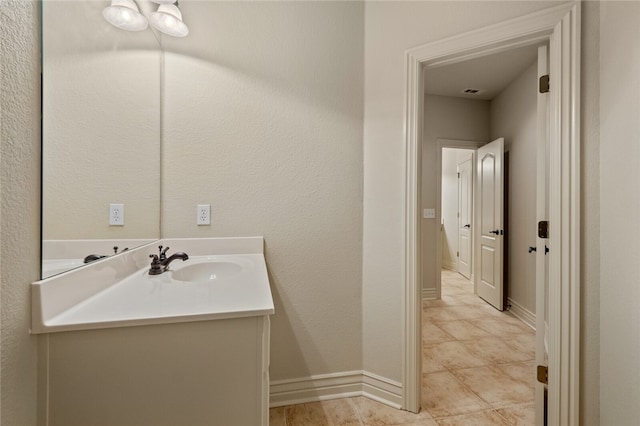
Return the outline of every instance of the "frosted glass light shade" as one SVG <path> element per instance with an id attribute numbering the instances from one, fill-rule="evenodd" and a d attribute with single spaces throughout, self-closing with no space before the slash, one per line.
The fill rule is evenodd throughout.
<path id="1" fill-rule="evenodd" d="M 188 27 L 183 23 L 181 13 L 177 6 L 173 4 L 161 4 L 156 12 L 154 12 L 150 15 L 149 20 L 152 26 L 163 33 L 176 37 L 185 37 L 189 32 Z"/>
<path id="2" fill-rule="evenodd" d="M 112 0 L 111 5 L 103 10 L 103 17 L 111 24 L 118 28 L 129 31 L 140 31 L 145 30 L 148 26 L 148 21 L 140 12 L 133 0 Z"/>

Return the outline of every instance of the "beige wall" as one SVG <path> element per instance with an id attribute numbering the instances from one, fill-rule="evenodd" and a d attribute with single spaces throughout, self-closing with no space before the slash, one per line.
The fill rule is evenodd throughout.
<path id="1" fill-rule="evenodd" d="M 473 100 L 451 97 L 429 95 L 425 97 L 424 112 L 424 126 L 422 160 L 422 208 L 435 208 L 437 195 L 437 177 L 438 172 L 437 161 L 438 139 L 452 139 L 485 142 L 489 140 L 490 130 L 489 101 Z M 422 219 L 422 277 L 424 289 L 436 289 L 436 241 L 439 224 L 433 219 Z"/>
<path id="2" fill-rule="evenodd" d="M 491 141 L 500 137 L 505 137 L 505 151 L 508 151 L 509 166 L 508 187 L 507 260 L 508 265 L 507 288 L 507 296 L 523 308 L 535 314 L 536 285 L 535 278 L 535 254 L 528 254 L 528 247 L 536 245 L 536 155 L 537 137 L 537 60 L 501 92 L 491 103 Z"/>
<path id="3" fill-rule="evenodd" d="M 611 145 L 637 155 L 631 136 L 638 137 L 637 120 L 627 121 L 629 97 L 638 81 L 637 56 L 633 59 L 618 45 L 631 42 L 637 11 L 637 2 L 603 6 L 602 17 L 599 3 L 587 1 L 583 3 L 582 38 L 582 230 L 581 422 L 586 425 L 600 425 L 600 398 L 603 406 L 603 424 L 637 418 L 637 403 L 629 408 L 626 402 L 639 400 L 629 380 L 637 377 L 637 334 L 622 335 L 638 312 L 631 283 L 638 282 L 637 262 L 620 262 L 638 258 L 637 242 L 631 241 L 626 252 L 617 253 L 614 238 L 631 238 L 638 225 L 638 215 L 628 215 L 633 209 L 616 209 L 617 197 L 624 195 L 626 204 L 638 203 L 636 192 L 623 190 L 637 188 L 637 176 L 618 166 L 632 156 L 616 157 L 625 151 L 607 148 Z M 402 298 L 403 149 L 402 126 L 404 75 L 403 53 L 406 48 L 547 7 L 549 2 L 506 2 L 412 2 L 366 3 L 365 8 L 365 71 L 363 283 L 362 291 L 364 367 L 370 371 L 399 381 L 402 356 L 400 318 Z M 0 3 L 2 25 L 1 172 L 2 204 L 0 210 L 2 269 L 0 276 L 2 303 L 1 375 L 2 426 L 32 426 L 35 422 L 35 341 L 28 336 L 28 283 L 38 277 L 38 185 L 38 18 L 36 2 L 7 1 Z M 308 328 L 330 330 L 343 324 L 312 327 L 321 315 L 312 314 L 313 321 L 298 325 L 302 345 L 310 342 L 303 331 Z M 607 89 L 600 111 L 600 18 L 603 26 L 603 88 Z M 276 281 L 298 282 L 296 275 L 277 265 Z M 614 375 L 600 378 L 600 337 L 608 335 L 603 346 L 603 370 Z M 607 250 L 615 250 L 603 260 L 601 278 L 599 240 Z M 599 119 L 603 120 L 603 159 L 600 165 Z M 217 18 L 215 23 L 227 28 L 238 23 Z M 611 355 L 609 346 L 629 350 Z M 604 209 L 600 235 L 600 193 Z M 299 348 L 294 345 L 292 358 L 301 359 Z M 290 337 L 297 337 L 291 329 L 284 332 Z M 616 8 L 628 8 L 618 17 Z M 618 232 L 618 225 L 625 225 L 625 233 Z M 604 315 L 600 329 L 600 308 Z M 292 292 L 299 295 L 307 287 Z M 624 70 L 636 74 L 620 74 Z"/>
<path id="4" fill-rule="evenodd" d="M 640 416 L 640 365 L 637 360 L 640 353 L 640 215 L 640 169 L 637 164 L 640 157 L 640 52 L 638 44 L 640 37 L 640 2 L 603 2 L 600 13 L 600 123 L 601 149 L 600 153 L 601 271 L 600 316 L 601 378 L 600 383 L 601 425 L 636 425 Z"/>
<path id="5" fill-rule="evenodd" d="M 163 175 L 163 237 L 195 237 L 263 235 L 276 312 L 272 319 L 271 380 L 299 378 L 313 375 L 362 369 L 361 329 L 362 201 L 363 2 L 186 2 L 180 5 L 184 15 L 189 17 L 190 36 L 186 40 L 163 38 L 165 65 Z M 211 204 L 212 226 L 196 226 L 196 204 Z"/>
<path id="6" fill-rule="evenodd" d="M 38 3 L 34 1 L 7 1 L 0 2 L 0 62 L 1 66 L 0 89 L 0 184 L 1 190 L 0 221 L 1 239 L 0 248 L 2 255 L 0 259 L 1 311 L 0 373 L 1 413 L 0 423 L 4 426 L 34 426 L 36 422 L 36 375 L 37 347 L 36 338 L 29 335 L 30 319 L 30 300 L 29 283 L 39 278 L 40 164 L 40 126 L 39 122 L 40 102 L 39 32 Z"/>

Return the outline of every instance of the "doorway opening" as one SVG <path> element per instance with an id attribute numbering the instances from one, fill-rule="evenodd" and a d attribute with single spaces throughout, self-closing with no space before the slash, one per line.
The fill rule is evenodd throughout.
<path id="1" fill-rule="evenodd" d="M 528 15 L 414 48 L 406 52 L 406 106 L 405 115 L 406 161 L 405 274 L 403 393 L 403 408 L 412 411 L 419 411 L 421 390 L 420 376 L 421 366 L 421 277 L 420 262 L 423 258 L 420 237 L 423 189 L 420 180 L 421 170 L 428 169 L 421 152 L 426 131 L 423 127 L 423 77 L 425 68 L 447 65 L 537 43 L 549 42 L 549 66 L 552 88 L 548 98 L 549 117 L 548 124 L 548 219 L 543 220 L 536 239 L 536 269 L 540 272 L 541 259 L 548 262 L 548 367 L 538 366 L 543 372 L 536 386 L 536 401 L 548 385 L 548 412 L 545 416 L 550 424 L 577 424 L 579 408 L 579 318 L 580 284 L 579 206 L 580 202 L 579 129 L 580 2 L 571 2 Z M 488 234 L 494 234 L 502 229 L 486 229 Z M 542 416 L 536 416 L 536 424 L 542 424 Z M 538 292 L 535 302 L 542 301 Z"/>
<path id="2" fill-rule="evenodd" d="M 535 256 L 526 250 L 536 243 L 536 180 L 537 116 L 538 44 L 533 44 L 471 60 L 425 70 L 425 112 L 423 157 L 436 154 L 436 176 L 425 167 L 422 174 L 423 195 L 435 185 L 435 238 L 429 242 L 428 194 L 422 201 L 425 212 L 422 220 L 423 264 L 423 340 L 424 350 L 422 407 L 435 417 L 454 416 L 456 421 L 485 422 L 509 421 L 519 418 L 533 425 L 535 416 Z M 534 321 L 525 323 L 507 311 L 512 303 L 522 307 Z M 444 389 L 456 389 L 456 396 L 450 400 L 434 396 L 446 393 Z M 511 157 L 515 160 L 516 172 L 510 176 L 507 166 Z M 468 95 L 468 87 L 484 88 Z M 435 267 L 432 274 L 428 268 L 430 259 Z M 510 197 L 509 182 L 516 195 Z M 454 137 L 466 137 L 474 140 L 461 140 Z M 435 292 L 427 291 L 435 283 Z M 435 251 L 433 260 L 426 257 Z"/>

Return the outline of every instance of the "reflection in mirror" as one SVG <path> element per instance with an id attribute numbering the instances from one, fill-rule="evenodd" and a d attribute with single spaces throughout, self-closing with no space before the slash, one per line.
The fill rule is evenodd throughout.
<path id="1" fill-rule="evenodd" d="M 46 1 L 42 2 L 43 131 L 42 150 L 42 235 L 43 241 L 42 277 L 47 277 L 101 258 L 155 240 L 159 238 L 160 168 L 160 108 L 161 50 L 153 30 L 130 32 L 115 28 L 103 18 L 102 11 L 110 2 L 93 0 Z M 110 204 L 121 204 L 125 208 L 117 214 L 124 219 L 124 224 L 110 225 Z"/>

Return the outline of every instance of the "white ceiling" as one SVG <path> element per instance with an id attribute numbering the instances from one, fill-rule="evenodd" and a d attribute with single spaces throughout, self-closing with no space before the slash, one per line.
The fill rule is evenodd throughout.
<path id="1" fill-rule="evenodd" d="M 490 100 L 496 96 L 537 59 L 537 45 L 531 45 L 448 65 L 427 68 L 425 74 L 425 94 L 458 97 L 473 99 Z M 468 88 L 481 89 L 486 91 L 473 95 L 461 93 Z"/>

